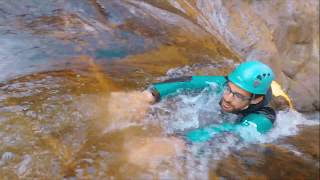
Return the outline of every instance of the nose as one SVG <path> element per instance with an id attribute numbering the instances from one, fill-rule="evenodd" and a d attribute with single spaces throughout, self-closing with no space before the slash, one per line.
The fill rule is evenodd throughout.
<path id="1" fill-rule="evenodd" d="M 224 96 L 224 100 L 228 102 L 231 102 L 233 98 L 233 94 L 231 93 L 225 93 Z"/>

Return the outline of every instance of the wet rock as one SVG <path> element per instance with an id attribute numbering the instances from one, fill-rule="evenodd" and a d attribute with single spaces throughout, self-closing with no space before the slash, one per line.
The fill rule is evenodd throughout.
<path id="1" fill-rule="evenodd" d="M 220 163 L 218 164 L 217 169 L 213 171 L 213 172 L 217 173 L 214 175 L 216 176 L 228 179 L 241 179 L 241 177 L 245 176 L 245 168 L 235 156 L 231 156 L 227 158 Z"/>
<path id="2" fill-rule="evenodd" d="M 158 138 L 155 142 L 148 141 L 149 135 L 160 134 L 160 130 L 148 133 L 138 127 L 121 127 L 112 132 L 106 132 L 102 139 L 100 132 L 106 125 L 104 114 L 99 111 L 105 111 L 102 95 L 96 96 L 99 101 L 92 100 L 91 96 L 83 99 L 93 103 L 81 104 L 74 95 L 111 91 L 114 85 L 112 78 L 122 81 L 125 87 L 130 87 L 128 83 L 139 78 L 138 83 L 147 77 L 163 76 L 170 68 L 199 63 L 208 63 L 233 59 L 232 65 L 241 57 L 260 58 L 274 67 L 285 88 L 294 99 L 297 109 L 305 111 L 319 109 L 319 85 L 318 56 L 319 43 L 318 22 L 313 7 L 317 7 L 317 1 L 264 1 L 252 0 L 248 1 L 174 0 L 163 1 L 113 0 L 105 1 L 51 0 L 46 1 L 36 0 L 22 3 L 18 0 L 0 2 L 0 60 L 1 80 L 31 73 L 35 74 L 7 82 L 17 86 L 2 88 L 6 97 L 0 97 L 2 102 L 12 96 L 15 100 L 8 100 L 16 108 L 6 105 L 2 109 L 17 115 L 17 122 L 22 123 L 21 128 L 13 130 L 19 135 L 11 134 L 3 139 L 4 143 L 12 146 L 17 142 L 22 146 L 14 146 L 25 151 L 27 149 L 34 150 L 35 144 L 39 146 L 41 153 L 44 148 L 50 152 L 64 164 L 57 163 L 58 169 L 51 172 L 72 172 L 69 174 L 82 176 L 86 173 L 92 175 L 106 171 L 106 176 L 96 179 L 103 179 L 107 177 L 111 179 L 149 179 L 155 176 L 140 173 L 150 169 L 161 170 L 163 177 L 172 177 L 178 174 L 173 156 L 177 142 L 169 142 Z M 231 156 L 220 163 L 217 171 L 212 171 L 212 176 L 228 179 L 257 178 L 273 179 L 294 177 L 308 179 L 316 179 L 318 167 L 314 160 L 320 158 L 316 143 L 309 140 L 318 136 L 319 129 L 311 129 L 288 141 L 298 148 L 298 153 L 273 145 L 263 150 L 250 149 L 246 152 Z M 33 171 L 32 165 L 38 165 L 33 169 L 44 172 L 50 169 L 50 160 L 25 154 L 19 164 L 12 168 L 16 176 L 6 176 L 10 179 L 27 178 L 25 176 L 46 178 Z M 85 120 L 79 113 L 73 112 L 73 108 L 66 108 L 69 101 L 90 110 Z M 100 145 L 100 149 L 110 153 L 104 158 L 87 157 L 87 152 L 96 152 L 92 145 Z M 226 74 L 226 68 L 208 70 L 197 66 L 192 67 L 200 74 Z M 36 143 L 39 134 L 51 133 L 53 135 Z M 41 125 L 24 125 L 29 121 L 24 116 L 29 116 Z M 5 153 L 1 158 L 0 164 L 10 160 L 11 154 Z M 78 166 L 94 166 L 97 162 L 102 164 L 101 169 L 92 169 Z M 32 82 L 37 79 L 34 83 L 23 85 L 15 82 L 23 81 Z M 88 120 L 89 130 L 80 121 Z M 80 76 L 73 69 L 87 72 Z M 29 134 L 28 130 L 38 130 L 38 134 Z M 38 74 L 34 72 L 53 70 L 48 73 Z M 190 69 L 186 70 L 177 75 L 185 75 Z M 13 91 L 22 88 L 24 93 Z M 26 109 L 25 104 L 31 104 L 30 109 Z M 1 124 L 7 120 L 0 117 Z M 304 155 L 313 157 L 304 159 Z M 160 160 L 152 162 L 152 158 Z M 79 153 L 73 156 L 77 149 Z M 92 75 L 87 78 L 86 73 Z M 17 114 L 17 110 L 24 113 Z M 168 167 L 172 172 L 167 171 Z"/>
<path id="3" fill-rule="evenodd" d="M 302 131 L 296 136 L 288 138 L 285 142 L 286 142 L 293 145 L 298 148 L 298 150 L 302 152 L 307 155 L 311 156 L 315 161 L 319 160 L 320 156 L 319 151 L 319 139 L 317 139 L 319 136 L 320 127 L 318 126 L 314 126 L 310 127 L 304 127 Z"/>
<path id="4" fill-rule="evenodd" d="M 278 110 L 285 110 L 289 108 L 289 104 L 287 100 L 283 97 L 281 96 L 277 96 L 279 97 L 273 97 L 271 103 L 270 101 L 270 105 L 274 108 Z"/>
<path id="5" fill-rule="evenodd" d="M 294 78 L 289 80 L 289 91 L 288 89 L 289 94 L 294 102 L 295 102 L 295 106 L 298 110 L 306 112 L 319 110 L 320 105 L 319 104 L 319 90 L 320 92 L 319 85 L 319 61 L 318 63 L 311 61 L 307 62 L 306 62 L 304 66 L 300 68 L 300 70 Z"/>
<path id="6" fill-rule="evenodd" d="M 275 155 L 271 156 L 265 156 L 264 159 L 264 163 L 257 167 L 250 169 L 256 172 L 259 172 L 266 175 L 268 177 L 272 179 L 272 178 L 276 178 L 287 179 L 291 177 L 298 177 L 306 179 L 313 179 L 317 177 L 318 175 L 318 168 L 313 162 L 307 161 L 293 153 L 285 149 L 280 148 L 276 146 L 269 147 L 271 148 Z"/>
<path id="7" fill-rule="evenodd" d="M 217 166 L 215 175 L 229 179 L 255 179 L 259 178 L 266 179 L 292 179 L 292 177 L 295 177 L 303 179 L 315 179 L 319 176 L 318 169 L 317 165 L 312 161 L 303 158 L 294 153 L 290 150 L 276 145 L 262 145 L 252 148 L 247 148 L 241 151 L 239 155 L 234 154 L 220 161 Z"/>
<path id="8" fill-rule="evenodd" d="M 319 110 L 319 55 L 318 51 L 319 47 L 319 2 L 311 0 L 305 1 L 293 1 L 289 0 L 283 1 L 260 1 L 256 0 L 248 1 L 220 1 L 198 0 L 193 3 L 182 1 L 169 1 L 171 5 L 180 10 L 191 20 L 196 22 L 230 48 L 243 59 L 260 59 L 273 67 L 277 75 L 277 79 L 282 84 L 288 84 L 287 79 L 292 81 L 287 88 L 290 96 L 294 97 L 293 101 L 299 111 L 310 111 Z M 281 78 L 283 72 L 287 78 Z M 311 99 L 316 94 L 316 98 Z"/>

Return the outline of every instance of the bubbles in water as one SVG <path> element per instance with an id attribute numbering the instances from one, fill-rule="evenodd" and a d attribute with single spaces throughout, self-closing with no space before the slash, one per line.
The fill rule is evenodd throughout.
<path id="1" fill-rule="evenodd" d="M 15 154 L 11 152 L 6 152 L 2 154 L 1 161 L 5 161 L 3 162 L 7 161 L 12 160 L 10 159 L 14 158 Z"/>
<path id="2" fill-rule="evenodd" d="M 4 152 L 1 157 L 0 162 L 0 167 L 6 163 L 12 160 L 16 155 L 14 153 L 10 152 Z"/>
<path id="3" fill-rule="evenodd" d="M 213 122 L 217 123 L 221 123 L 221 115 L 219 104 L 220 98 L 220 94 L 216 95 L 212 93 L 209 93 L 210 89 L 204 89 L 200 94 L 182 93 L 175 97 L 170 98 L 159 103 L 153 106 L 151 112 L 151 119 L 156 119 L 164 128 L 167 133 L 174 133 L 180 131 L 202 127 Z"/>
<path id="4" fill-rule="evenodd" d="M 271 132 L 267 134 L 264 138 L 265 139 L 261 139 L 261 142 L 271 142 L 285 136 L 291 136 L 296 135 L 299 131 L 301 126 L 306 125 L 306 126 L 319 125 L 319 119 L 308 119 L 302 114 L 294 110 L 288 110 L 284 111 L 279 111 L 277 114 L 277 118 L 275 122 L 274 127 L 271 131 Z"/>
<path id="5" fill-rule="evenodd" d="M 28 170 L 30 170 L 30 168 L 32 161 L 32 156 L 30 155 L 27 155 L 23 156 L 23 159 L 16 167 L 17 170 L 16 171 L 19 176 L 23 176 L 26 172 L 27 173 Z"/>

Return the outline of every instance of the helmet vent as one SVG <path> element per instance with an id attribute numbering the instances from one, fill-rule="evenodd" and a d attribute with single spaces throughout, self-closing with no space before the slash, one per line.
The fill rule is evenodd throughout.
<path id="1" fill-rule="evenodd" d="M 267 65 L 259 61 L 247 61 L 242 63 L 238 66 L 228 75 L 228 79 L 233 83 L 240 87 L 241 88 L 253 94 L 266 94 L 268 91 L 270 87 L 271 83 L 274 78 L 274 75 L 271 68 Z"/>
<path id="2" fill-rule="evenodd" d="M 262 76 L 260 75 L 259 74 L 256 78 L 260 80 L 262 80 Z"/>

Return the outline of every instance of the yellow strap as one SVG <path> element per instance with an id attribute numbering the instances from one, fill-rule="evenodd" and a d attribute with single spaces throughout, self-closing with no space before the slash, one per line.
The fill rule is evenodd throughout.
<path id="1" fill-rule="evenodd" d="M 273 95 L 277 97 L 280 96 L 284 97 L 288 103 L 290 108 L 293 109 L 292 101 L 291 100 L 288 95 L 284 92 L 280 85 L 280 84 L 275 81 L 272 81 L 271 86 Z"/>

